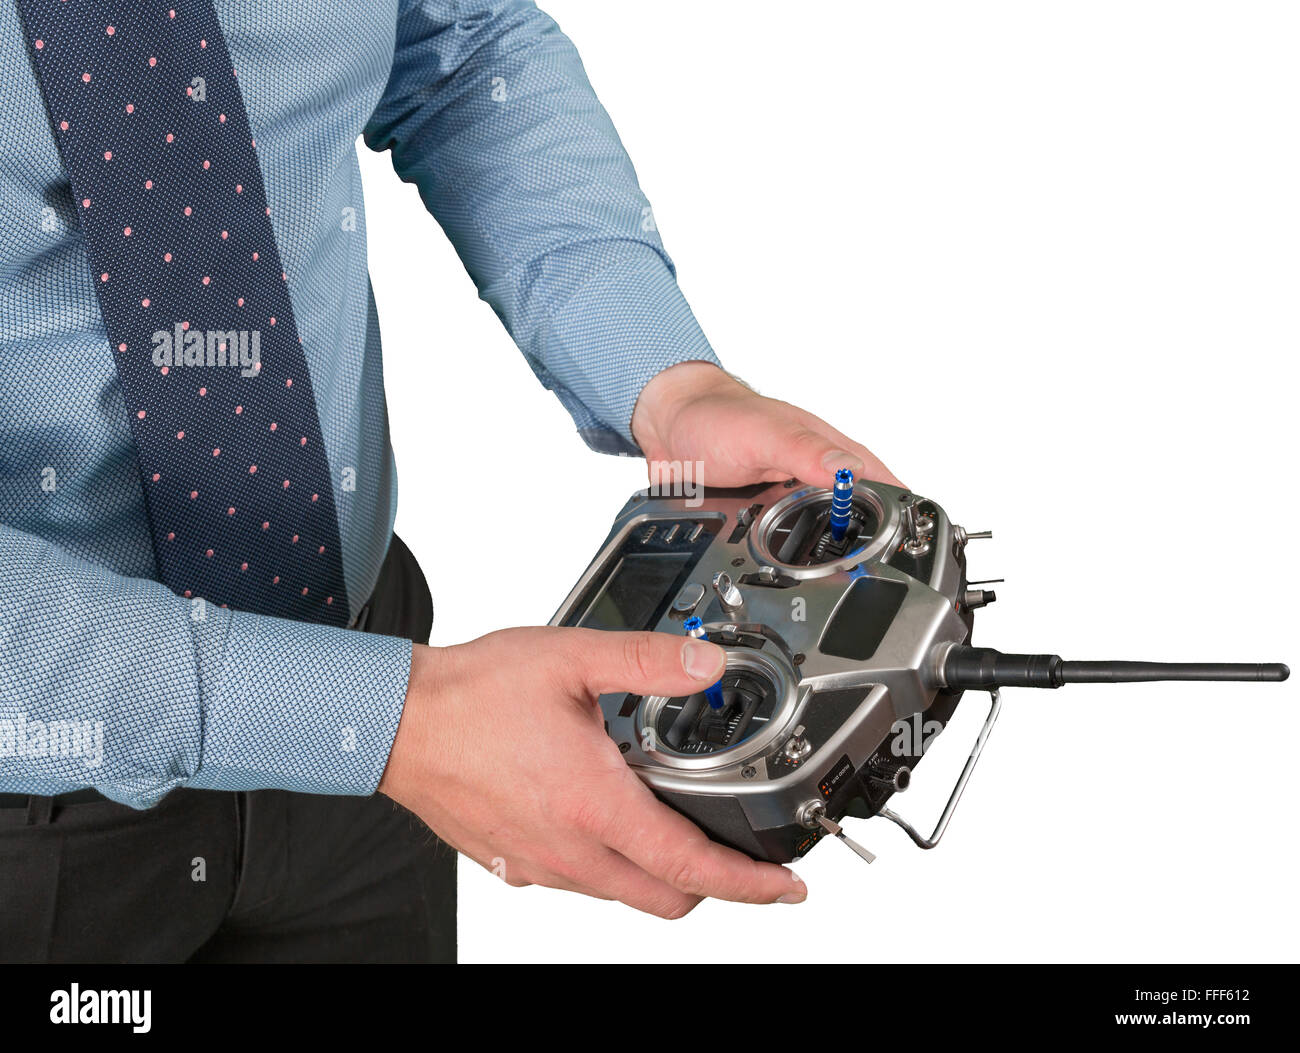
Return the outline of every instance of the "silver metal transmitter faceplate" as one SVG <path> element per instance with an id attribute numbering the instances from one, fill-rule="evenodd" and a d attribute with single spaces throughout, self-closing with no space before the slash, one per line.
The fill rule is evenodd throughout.
<path id="1" fill-rule="evenodd" d="M 921 719 L 945 724 L 961 693 L 945 691 L 938 662 L 945 646 L 967 643 L 972 623 L 963 552 L 967 536 L 936 503 L 895 487 L 872 482 L 853 483 L 851 511 L 838 541 L 830 524 L 831 490 L 790 482 L 730 490 L 705 489 L 694 497 L 635 494 L 624 507 L 601 549 L 551 621 L 556 625 L 683 634 L 686 619 L 698 617 L 708 638 L 727 650 L 727 669 L 720 683 L 725 706 L 715 707 L 701 694 L 683 698 L 607 694 L 600 699 L 608 732 L 635 771 L 658 795 L 720 840 L 757 858 L 786 861 L 805 852 L 845 814 L 877 815 L 891 795 L 904 789 L 922 750 Z"/>

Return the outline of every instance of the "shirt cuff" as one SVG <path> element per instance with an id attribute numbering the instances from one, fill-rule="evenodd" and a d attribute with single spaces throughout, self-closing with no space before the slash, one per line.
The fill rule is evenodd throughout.
<path id="1" fill-rule="evenodd" d="M 234 611 L 229 625 L 217 683 L 211 691 L 204 690 L 202 745 L 199 770 L 186 784 L 199 789 L 242 790 L 278 788 L 307 793 L 345 795 L 372 795 L 382 777 L 403 710 L 411 662 L 412 642 L 403 639 Z"/>
<path id="2" fill-rule="evenodd" d="M 648 246 L 627 242 L 617 260 L 602 267 L 548 317 L 541 339 L 547 383 L 572 415 L 585 442 L 598 452 L 641 455 L 631 432 L 631 417 L 642 388 L 658 373 L 683 361 L 702 361 L 721 366 L 662 255 Z"/>

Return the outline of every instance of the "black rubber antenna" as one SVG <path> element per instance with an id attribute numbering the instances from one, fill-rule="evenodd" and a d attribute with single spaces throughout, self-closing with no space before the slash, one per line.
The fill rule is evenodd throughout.
<path id="1" fill-rule="evenodd" d="M 1183 681 L 1281 682 L 1289 678 L 1289 667 L 1280 663 L 1172 663 L 1113 661 L 1065 661 L 1058 655 L 1005 654 L 990 648 L 954 646 L 945 657 L 943 673 L 946 686 L 951 689 L 988 689 L 1002 687 L 1057 688 L 1068 683 L 1109 683 Z"/>

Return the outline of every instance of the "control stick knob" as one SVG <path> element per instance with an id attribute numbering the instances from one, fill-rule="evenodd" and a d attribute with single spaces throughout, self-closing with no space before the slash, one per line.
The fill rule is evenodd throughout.
<path id="1" fill-rule="evenodd" d="M 838 542 L 844 539 L 850 522 L 853 505 L 852 498 L 854 487 L 854 478 L 851 470 L 844 468 L 836 470 L 831 502 L 831 509 L 829 523 L 832 540 Z"/>
<path id="2" fill-rule="evenodd" d="M 713 710 L 723 709 L 726 704 L 720 680 L 705 690 L 706 701 Z M 701 619 L 697 616 L 692 616 L 683 623 L 683 627 L 688 636 L 699 639 L 707 637 Z"/>

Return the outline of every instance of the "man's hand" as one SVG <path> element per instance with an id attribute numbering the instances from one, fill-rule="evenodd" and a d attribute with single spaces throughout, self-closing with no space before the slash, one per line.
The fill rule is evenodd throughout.
<path id="1" fill-rule="evenodd" d="M 709 486 L 734 486 L 791 478 L 826 485 L 837 468 L 850 468 L 857 477 L 903 486 L 874 454 L 812 414 L 787 403 L 760 396 L 709 362 L 684 362 L 662 371 L 645 386 L 638 400 L 631 423 L 632 434 L 649 462 L 698 462 L 704 465 L 704 478 L 695 480 Z"/>
<path id="2" fill-rule="evenodd" d="M 710 841 L 695 825 L 657 801 L 632 771 L 604 729 L 597 696 L 612 691 L 679 696 L 699 691 L 717 680 L 724 667 L 724 651 L 713 644 L 656 632 L 606 632 L 569 628 L 517 628 L 496 632 L 469 643 L 441 649 L 415 645 L 405 708 L 380 790 L 421 817 L 443 840 L 516 886 L 537 883 L 623 903 L 665 918 L 683 917 L 704 897 L 759 903 L 803 901 L 805 885 L 787 868 L 759 862 Z"/>

